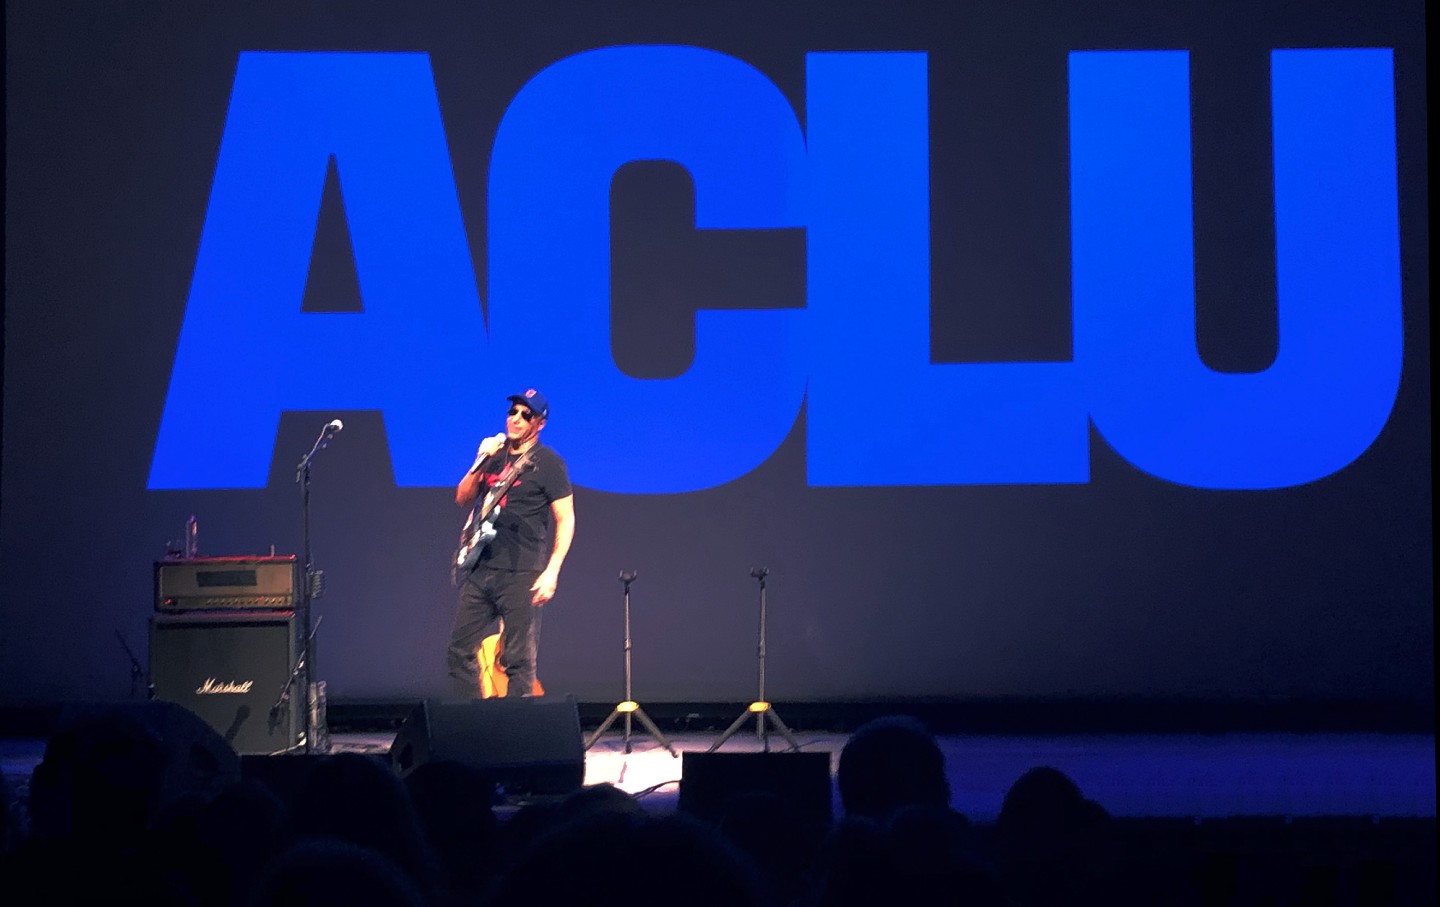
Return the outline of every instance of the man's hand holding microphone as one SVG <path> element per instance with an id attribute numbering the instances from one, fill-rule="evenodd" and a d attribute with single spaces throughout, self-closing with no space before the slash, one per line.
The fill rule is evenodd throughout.
<path id="1" fill-rule="evenodd" d="M 470 470 L 471 473 L 479 472 L 484 462 L 503 448 L 506 441 L 506 434 L 502 432 L 490 437 L 485 438 L 479 445 L 476 458 Z"/>

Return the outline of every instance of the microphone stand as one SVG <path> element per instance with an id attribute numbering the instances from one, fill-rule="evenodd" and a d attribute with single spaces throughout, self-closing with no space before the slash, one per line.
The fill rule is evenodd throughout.
<path id="1" fill-rule="evenodd" d="M 130 661 L 130 698 L 134 699 L 138 682 L 145 676 L 140 663 L 126 642 L 122 634 L 116 629 L 115 634 Z M 147 684 L 147 694 L 153 692 Z M 148 694 L 146 698 L 151 698 Z"/>
<path id="2" fill-rule="evenodd" d="M 632 753 L 632 717 L 639 720 L 648 732 L 675 758 L 680 756 L 671 743 L 632 697 L 630 611 L 630 587 L 638 575 L 637 571 L 622 571 L 618 577 L 624 588 L 623 602 L 624 622 L 624 700 L 617 705 L 584 745 L 584 750 L 588 751 L 617 719 L 623 716 L 624 753 Z"/>
<path id="3" fill-rule="evenodd" d="M 302 487 L 302 521 L 303 557 L 300 610 L 305 642 L 294 669 L 275 705 L 276 710 L 288 698 L 291 685 L 302 673 L 305 695 L 303 748 L 308 753 L 321 753 L 325 750 L 319 739 L 322 730 L 316 727 L 316 704 L 312 700 L 317 694 L 312 680 L 315 675 L 312 647 L 314 634 L 320 624 L 317 620 L 312 628 L 311 607 L 317 588 L 323 585 L 323 573 L 313 569 L 310 530 L 310 475 L 311 463 L 318 452 L 326 447 L 333 436 L 341 427 L 339 421 L 335 420 L 325 426 L 310 451 L 306 453 L 297 466 L 296 480 Z"/>
<path id="4" fill-rule="evenodd" d="M 787 725 L 782 721 L 770 702 L 765 699 L 766 621 L 766 577 L 770 570 L 764 566 L 750 570 L 750 576 L 759 582 L 759 626 L 757 651 L 758 671 L 758 698 L 748 705 L 707 752 L 714 752 L 739 730 L 746 720 L 753 715 L 756 721 L 756 735 L 764 753 L 770 753 L 770 746 L 766 728 L 767 719 L 790 745 L 789 750 L 799 752 L 800 746 Z"/>
<path id="5" fill-rule="evenodd" d="M 286 681 L 269 711 L 269 728 L 273 730 L 280 725 L 282 708 L 291 700 L 291 692 L 298 678 L 305 676 L 308 691 L 309 657 L 315 633 L 323 620 L 323 616 L 316 620 L 314 629 L 309 633 Z M 306 708 L 306 739 L 301 745 L 308 752 L 318 752 L 313 746 L 315 738 L 310 736 L 311 728 L 312 709 Z M 289 751 L 300 747 L 287 747 L 280 752 Z"/>

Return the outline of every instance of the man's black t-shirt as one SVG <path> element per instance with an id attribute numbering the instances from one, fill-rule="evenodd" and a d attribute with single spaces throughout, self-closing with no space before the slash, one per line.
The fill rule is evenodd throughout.
<path id="1" fill-rule="evenodd" d="M 540 571 L 545 568 L 553 547 L 553 517 L 550 505 L 554 501 L 572 495 L 572 490 L 565 461 L 552 449 L 538 442 L 533 448 L 530 461 L 503 498 L 494 521 L 496 535 L 482 555 L 478 567 L 525 571 Z M 497 483 L 518 456 L 507 452 L 491 457 L 482 467 L 482 492 Z"/>

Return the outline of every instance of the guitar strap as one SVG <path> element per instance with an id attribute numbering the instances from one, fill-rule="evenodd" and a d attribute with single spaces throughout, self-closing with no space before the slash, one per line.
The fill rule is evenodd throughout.
<path id="1" fill-rule="evenodd" d="M 507 463 L 496 476 L 496 482 L 480 496 L 468 515 L 461 532 L 461 546 L 467 543 L 473 530 L 496 512 L 514 479 L 529 463 L 539 444 L 537 443 L 529 448 L 516 459 Z M 492 499 L 491 495 L 495 487 L 503 487 L 503 491 Z M 460 577 L 456 575 L 456 584 L 459 584 Z"/>
<path id="2" fill-rule="evenodd" d="M 512 474 L 516 474 L 527 465 L 534 452 L 539 446 L 538 441 L 514 460 L 507 459 L 506 464 L 496 476 L 496 485 L 508 485 L 513 481 Z M 489 510 L 499 509 L 501 499 L 508 493 L 508 486 L 503 493 L 497 497 Z M 486 494 L 482 495 L 479 503 L 483 506 L 489 495 L 490 488 L 486 490 Z"/>

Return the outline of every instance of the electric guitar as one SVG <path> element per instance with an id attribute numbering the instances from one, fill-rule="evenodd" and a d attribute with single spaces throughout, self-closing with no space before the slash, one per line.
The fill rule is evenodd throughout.
<path id="1" fill-rule="evenodd" d="M 531 456 L 537 447 L 532 446 L 514 462 L 497 483 L 488 489 L 471 510 L 462 529 L 452 568 L 452 578 L 456 587 L 460 586 L 479 562 L 480 557 L 497 534 L 495 523 L 500 511 L 500 502 L 522 472 L 530 467 Z"/>

